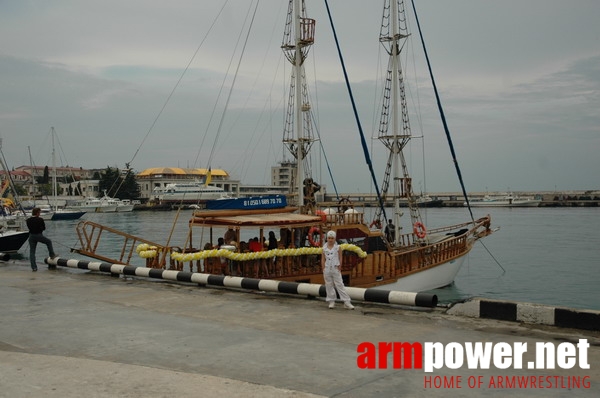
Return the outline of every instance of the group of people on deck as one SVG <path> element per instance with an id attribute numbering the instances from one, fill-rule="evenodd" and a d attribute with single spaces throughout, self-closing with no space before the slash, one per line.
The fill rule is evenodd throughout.
<path id="1" fill-rule="evenodd" d="M 208 242 L 203 249 L 220 249 L 225 246 L 234 247 L 236 251 L 243 253 L 256 252 L 275 249 L 279 247 L 279 243 L 273 231 L 270 231 L 268 240 L 263 236 L 262 241 L 257 237 L 249 239 L 248 242 L 242 241 L 237 242 L 237 232 L 230 227 L 225 233 L 223 238 L 218 238 L 217 245 L 213 246 Z M 242 275 L 239 262 L 228 261 L 225 257 L 220 257 L 221 265 L 224 271 L 227 270 L 226 274 L 233 275 Z M 268 262 L 263 261 L 260 265 L 260 271 L 264 277 L 268 277 L 271 272 Z M 255 277 L 259 277 L 259 268 L 258 263 L 255 263 L 254 270 Z M 276 259 L 273 259 L 273 264 Z"/>
<path id="2" fill-rule="evenodd" d="M 323 245 L 323 249 L 320 261 L 326 288 L 326 301 L 328 304 L 328 308 L 333 309 L 338 296 L 340 300 L 344 303 L 344 307 L 348 309 L 354 309 L 349 296 L 344 286 L 341 273 L 342 255 L 342 250 L 337 242 L 335 231 L 328 231 L 326 235 L 326 240 Z M 251 238 L 248 243 L 244 242 L 236 242 L 237 237 L 236 230 L 228 229 L 223 238 L 218 238 L 218 244 L 213 248 L 218 249 L 225 245 L 234 246 L 241 252 L 256 252 L 264 250 L 271 250 L 281 247 L 289 247 L 292 238 L 291 230 L 287 229 L 281 229 L 281 240 L 278 241 L 273 231 L 269 231 L 268 236 L 268 240 L 263 237 L 262 243 L 258 237 Z M 270 272 L 272 272 L 271 266 L 275 263 L 275 258 L 271 261 L 258 261 L 253 264 L 255 276 L 259 277 L 259 268 L 264 277 L 269 277 Z M 240 265 L 239 262 L 235 262 L 235 271 L 233 262 L 221 256 L 220 260 L 223 268 L 227 267 L 230 275 L 241 275 Z M 298 228 L 293 231 L 299 230 L 298 239 L 294 239 L 298 244 L 294 247 L 300 247 L 300 243 L 304 243 L 307 235 L 303 228 Z"/>
<path id="3" fill-rule="evenodd" d="M 223 238 L 219 238 L 218 244 L 214 248 L 218 249 L 223 245 L 234 246 L 241 252 L 253 252 L 266 250 L 270 250 L 278 248 L 292 248 L 305 247 L 309 245 L 308 240 L 309 227 L 291 229 L 287 228 L 281 228 L 279 241 L 277 238 L 274 231 L 269 231 L 268 238 L 262 237 L 262 243 L 258 237 L 251 238 L 247 242 L 243 241 L 239 241 L 235 230 L 231 228 L 226 231 Z"/>

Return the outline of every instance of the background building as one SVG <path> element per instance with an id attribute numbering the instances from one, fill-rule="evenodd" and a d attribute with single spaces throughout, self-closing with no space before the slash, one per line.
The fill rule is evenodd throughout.
<path id="1" fill-rule="evenodd" d="M 156 188 L 164 188 L 167 184 L 179 183 L 192 180 L 204 181 L 208 173 L 208 169 L 198 168 L 156 167 L 158 168 L 150 168 L 143 171 L 136 175 L 136 179 L 140 187 L 140 194 L 141 198 L 151 198 Z M 222 188 L 225 192 L 230 192 L 235 196 L 239 196 L 240 192 L 240 185 L 239 181 L 229 179 L 229 175 L 225 170 L 219 169 L 211 169 L 211 176 L 210 185 Z"/>
<path id="2" fill-rule="evenodd" d="M 296 167 L 296 163 L 289 161 L 281 161 L 278 166 L 271 167 L 271 182 L 273 186 L 282 187 L 286 187 L 288 190 L 292 183 L 295 179 Z"/>

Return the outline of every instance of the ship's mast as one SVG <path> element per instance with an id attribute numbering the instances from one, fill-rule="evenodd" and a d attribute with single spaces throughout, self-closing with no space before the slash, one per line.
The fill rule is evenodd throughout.
<path id="1" fill-rule="evenodd" d="M 303 166 L 304 162 L 304 154 L 302 149 L 303 145 L 302 117 L 299 106 L 302 102 L 300 86 L 302 88 L 302 76 L 301 74 L 303 62 L 303 56 L 296 56 L 294 65 L 295 73 L 295 87 L 299 88 L 295 91 L 295 104 L 297 104 L 295 117 L 295 128 L 298 145 L 297 146 L 297 171 L 296 176 L 298 204 L 300 206 L 303 202 L 303 194 L 302 183 L 304 180 L 304 170 Z M 300 0 L 295 0 L 294 10 L 295 30 L 295 51 L 297 55 L 301 53 L 301 21 L 299 4 L 300 6 Z"/>
<path id="2" fill-rule="evenodd" d="M 51 127 L 52 150 L 52 172 L 53 202 L 53 206 L 51 203 L 51 209 L 56 211 L 57 207 L 57 177 L 56 164 L 55 149 L 55 145 L 54 141 L 55 135 L 54 127 Z"/>
<path id="3" fill-rule="evenodd" d="M 306 158 L 313 140 L 312 127 L 310 113 L 311 109 L 303 64 L 310 48 L 314 41 L 315 20 L 306 17 L 306 12 L 304 0 L 290 0 L 288 9 L 288 13 L 282 46 L 285 56 L 293 66 L 291 79 L 283 141 L 287 148 L 296 160 L 296 171 L 292 191 L 297 192 L 297 205 L 302 207 L 304 200 L 303 190 L 305 178 L 310 177 L 310 169 L 307 165 Z"/>
<path id="4" fill-rule="evenodd" d="M 399 244 L 401 226 L 399 221 L 402 214 L 400 207 L 400 200 L 405 199 L 408 203 L 412 224 L 420 220 L 420 214 L 412 193 L 412 181 L 408 172 L 403 150 L 411 139 L 411 133 L 406 100 L 404 79 L 400 57 L 401 52 L 409 35 L 406 20 L 404 4 L 403 0 L 385 0 L 384 5 L 384 12 L 380 34 L 380 42 L 389 54 L 388 70 L 384 90 L 384 96 L 378 138 L 389 149 L 389 156 L 382 189 L 383 195 L 387 194 L 391 177 L 393 185 L 394 210 L 393 221 L 395 228 L 395 242 L 389 242 L 395 245 Z M 390 129 L 390 115 L 391 117 L 391 132 Z"/>

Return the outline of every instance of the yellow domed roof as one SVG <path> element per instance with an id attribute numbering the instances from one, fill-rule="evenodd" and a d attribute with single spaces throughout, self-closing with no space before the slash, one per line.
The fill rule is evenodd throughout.
<path id="1" fill-rule="evenodd" d="M 139 177 L 148 177 L 156 175 L 176 175 L 183 176 L 181 175 L 196 176 L 200 177 L 204 176 L 208 173 L 208 169 L 202 168 L 190 168 L 168 167 L 157 167 L 146 169 L 137 175 Z M 229 175 L 227 172 L 221 169 L 211 169 L 211 175 L 214 176 L 228 177 Z"/>
<path id="2" fill-rule="evenodd" d="M 147 176 L 159 174 L 180 175 L 184 175 L 188 174 L 185 170 L 181 168 L 163 167 L 156 167 L 154 168 L 150 168 L 145 170 L 138 174 L 138 176 Z"/>

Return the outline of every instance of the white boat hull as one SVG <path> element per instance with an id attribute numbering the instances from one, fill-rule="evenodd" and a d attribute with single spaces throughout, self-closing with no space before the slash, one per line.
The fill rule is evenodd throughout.
<path id="1" fill-rule="evenodd" d="M 134 205 L 132 204 L 124 205 L 120 205 L 107 204 L 103 205 L 91 205 L 71 206 L 67 209 L 73 210 L 82 211 L 90 213 L 101 213 L 124 212 L 129 212 L 133 211 Z"/>
<path id="2" fill-rule="evenodd" d="M 471 207 L 538 207 L 541 201 L 542 200 L 516 200 L 512 201 L 502 200 L 492 200 L 488 201 L 470 201 L 469 203 Z"/>
<path id="3" fill-rule="evenodd" d="M 157 197 L 162 202 L 192 202 L 199 203 L 204 202 L 210 200 L 217 200 L 223 198 L 225 194 L 224 192 L 194 192 L 182 193 L 179 192 L 175 193 L 166 193 Z"/>
<path id="4" fill-rule="evenodd" d="M 468 253 L 462 256 L 451 260 L 430 269 L 403 277 L 392 283 L 375 287 L 377 289 L 400 291 L 407 292 L 419 292 L 443 287 L 451 284 L 461 268 Z"/>
<path id="5" fill-rule="evenodd" d="M 101 213 L 109 213 L 116 212 L 117 210 L 117 205 L 103 205 L 96 207 L 95 213 L 96 212 Z"/>
<path id="6" fill-rule="evenodd" d="M 472 207 L 537 207 L 541 204 L 541 199 L 535 199 L 532 197 L 520 197 L 509 194 L 504 196 L 486 195 L 482 198 L 469 198 L 469 205 Z M 466 201 L 463 206 L 467 206 Z"/>
<path id="7" fill-rule="evenodd" d="M 78 205 L 76 206 L 67 206 L 66 209 L 70 210 L 87 212 L 92 213 L 96 212 L 97 206 L 95 205 Z"/>

